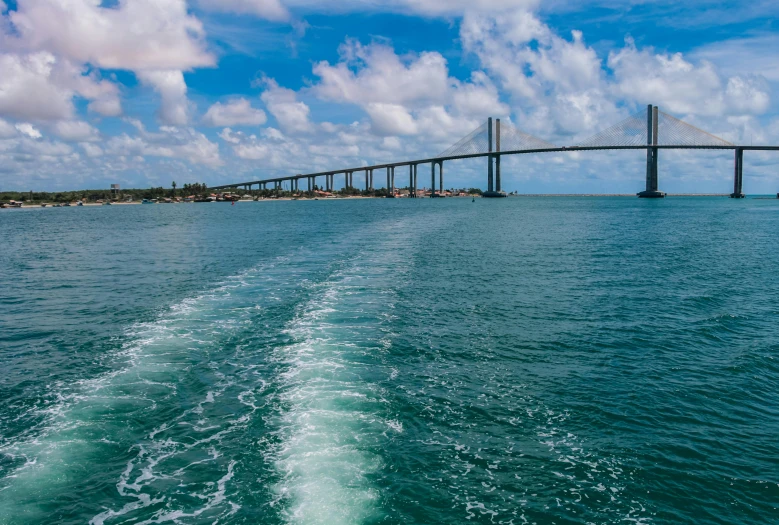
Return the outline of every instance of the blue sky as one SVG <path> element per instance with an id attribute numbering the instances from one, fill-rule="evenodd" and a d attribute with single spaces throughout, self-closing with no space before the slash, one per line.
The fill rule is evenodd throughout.
<path id="1" fill-rule="evenodd" d="M 492 115 L 556 145 L 575 144 L 650 104 L 737 144 L 779 144 L 779 8 L 775 2 L 632 2 L 504 0 L 354 0 L 326 3 L 307 0 L 0 0 L 0 189 L 47 190 L 109 187 L 111 183 L 137 187 L 203 182 L 211 185 L 436 155 Z M 504 189 L 525 192 L 633 192 L 643 188 L 643 161 L 641 152 L 522 156 L 504 161 Z M 731 187 L 732 152 L 663 152 L 660 163 L 661 190 L 681 192 L 729 192 Z M 779 153 L 746 153 L 744 190 L 750 193 L 779 192 Z M 447 162 L 446 186 L 486 186 L 485 162 Z"/>

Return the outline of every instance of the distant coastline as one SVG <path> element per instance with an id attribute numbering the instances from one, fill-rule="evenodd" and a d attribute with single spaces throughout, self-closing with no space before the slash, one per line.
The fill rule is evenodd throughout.
<path id="1" fill-rule="evenodd" d="M 0 191 L 0 207 L 6 208 L 13 207 L 35 208 L 61 205 L 98 206 L 107 204 L 120 205 L 135 205 L 145 203 L 171 204 L 201 202 L 194 194 L 183 198 L 191 188 L 187 187 L 177 191 L 160 188 L 123 190 L 116 193 L 104 190 L 81 190 L 65 192 L 28 192 Z M 338 200 L 387 198 L 387 191 L 383 188 L 366 192 L 351 188 L 331 192 L 317 191 L 296 193 L 286 190 L 272 190 L 250 191 L 244 194 L 209 194 L 205 185 L 200 185 L 198 194 L 214 200 L 224 202 L 243 202 L 309 200 Z M 511 192 L 507 197 L 536 198 L 548 198 L 587 197 L 594 198 L 613 197 L 632 198 L 636 197 L 636 193 L 521 193 Z M 481 190 L 474 188 L 458 190 L 446 190 L 446 198 L 464 198 L 481 197 Z M 668 193 L 668 197 L 714 197 L 729 198 L 728 193 Z M 754 194 L 747 197 L 755 199 L 776 199 L 775 194 Z M 395 198 L 409 198 L 408 189 L 398 189 L 395 194 Z M 418 193 L 418 197 L 427 198 L 431 196 L 423 190 Z"/>

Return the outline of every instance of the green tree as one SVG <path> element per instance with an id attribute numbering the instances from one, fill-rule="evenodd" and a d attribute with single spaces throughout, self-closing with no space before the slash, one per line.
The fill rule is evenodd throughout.
<path id="1" fill-rule="evenodd" d="M 173 197 L 175 197 L 176 186 L 177 186 L 175 181 L 173 181 L 172 184 L 173 193 Z"/>

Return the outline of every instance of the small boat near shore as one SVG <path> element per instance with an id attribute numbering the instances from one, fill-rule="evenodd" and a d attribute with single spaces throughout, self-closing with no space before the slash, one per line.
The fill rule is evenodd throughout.
<path id="1" fill-rule="evenodd" d="M 142 204 L 155 204 L 157 203 L 153 200 L 149 199 L 143 199 L 141 203 Z"/>

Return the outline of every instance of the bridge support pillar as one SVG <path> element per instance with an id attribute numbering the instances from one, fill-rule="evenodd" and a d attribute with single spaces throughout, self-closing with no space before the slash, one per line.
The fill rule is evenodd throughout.
<path id="1" fill-rule="evenodd" d="M 730 197 L 733 198 L 744 198 L 745 196 L 743 192 L 743 148 L 735 148 L 734 171 L 734 190 Z"/>
<path id="2" fill-rule="evenodd" d="M 373 174 L 373 169 L 370 169 L 369 172 L 369 176 L 368 174 L 369 179 L 368 188 L 369 190 L 373 190 L 374 189 Z"/>
<path id="3" fill-rule="evenodd" d="M 495 159 L 495 191 L 499 193 L 502 191 L 501 188 L 501 156 L 496 154 Z"/>
<path id="4" fill-rule="evenodd" d="M 434 161 L 431 165 L 431 198 L 444 197 L 443 188 L 443 161 Z M 436 165 L 438 165 L 439 171 L 439 182 L 438 193 L 436 193 Z"/>
<path id="5" fill-rule="evenodd" d="M 492 193 L 494 191 L 493 182 L 493 160 L 491 155 L 488 155 L 488 193 Z M 492 129 L 492 119 L 491 116 L 488 120 L 488 152 L 492 153 L 493 138 Z"/>
<path id="6" fill-rule="evenodd" d="M 418 179 L 418 165 L 414 163 L 413 168 L 413 182 L 412 186 L 413 190 L 413 197 L 415 198 L 417 197 Z"/>
<path id="7" fill-rule="evenodd" d="M 394 165 L 391 169 L 391 173 L 390 178 L 391 176 L 390 183 L 390 196 L 394 198 L 395 194 L 395 169 Z"/>
<path id="8" fill-rule="evenodd" d="M 647 162 L 646 185 L 645 190 L 636 194 L 640 198 L 664 198 L 666 194 L 658 190 L 658 148 L 656 147 L 658 143 L 658 109 L 656 106 L 648 105 L 647 110 Z"/>

